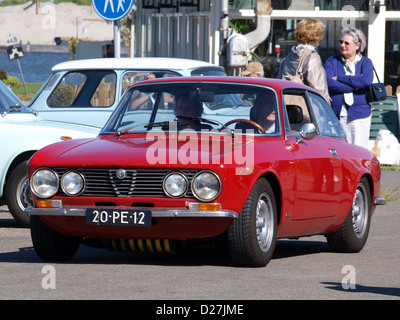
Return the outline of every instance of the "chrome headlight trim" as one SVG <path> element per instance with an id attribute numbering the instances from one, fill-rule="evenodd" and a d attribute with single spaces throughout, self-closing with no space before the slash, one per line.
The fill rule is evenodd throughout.
<path id="1" fill-rule="evenodd" d="M 61 188 L 65 194 L 69 195 L 70 196 L 78 196 L 84 192 L 86 185 L 86 181 L 84 177 L 80 172 L 74 171 L 67 171 L 62 177 L 60 183 Z"/>
<path id="2" fill-rule="evenodd" d="M 211 171 L 206 170 L 198 172 L 193 178 L 191 185 L 193 194 L 198 200 L 205 201 L 213 201 L 219 196 L 221 192 L 222 186 L 221 180 L 217 174 Z"/>
<path id="3" fill-rule="evenodd" d="M 170 173 L 164 177 L 163 182 L 163 190 L 165 194 L 172 198 L 179 198 L 184 196 L 188 190 L 189 184 L 187 177 L 183 173 L 177 172 L 172 172 Z"/>
<path id="4" fill-rule="evenodd" d="M 56 172 L 49 168 L 40 168 L 35 171 L 31 177 L 30 182 L 30 189 L 37 197 L 46 199 L 51 197 L 55 195 L 58 191 L 59 187 L 59 178 Z"/>

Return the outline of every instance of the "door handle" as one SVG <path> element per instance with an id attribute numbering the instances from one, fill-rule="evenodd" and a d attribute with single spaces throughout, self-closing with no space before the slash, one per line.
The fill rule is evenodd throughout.
<path id="1" fill-rule="evenodd" d="M 338 157 L 338 154 L 336 150 L 332 148 L 329 149 L 329 150 L 332 154 L 334 157 Z"/>

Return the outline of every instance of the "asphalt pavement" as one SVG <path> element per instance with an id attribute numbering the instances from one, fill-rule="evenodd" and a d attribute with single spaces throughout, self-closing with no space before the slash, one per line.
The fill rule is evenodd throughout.
<path id="1" fill-rule="evenodd" d="M 381 174 L 381 187 L 384 188 L 388 188 L 386 189 L 390 191 L 395 195 L 400 196 L 400 171 L 382 171 Z"/>
<path id="2" fill-rule="evenodd" d="M 331 252 L 323 236 L 316 236 L 294 240 L 279 240 L 272 261 L 264 268 L 233 268 L 229 256 L 216 253 L 191 251 L 183 255 L 132 254 L 109 252 L 105 250 L 81 246 L 76 256 L 71 261 L 59 263 L 50 263 L 40 260 L 33 250 L 29 229 L 19 227 L 13 219 L 5 206 L 0 207 L 0 300 L 50 299 L 93 300 L 113 299 L 156 300 L 155 304 L 146 309 L 147 314 L 155 314 L 157 310 L 164 311 L 171 305 L 178 305 L 187 299 L 210 303 L 249 300 L 400 300 L 400 280 L 399 276 L 400 252 L 398 248 L 400 241 L 400 200 L 390 201 L 385 205 L 378 206 L 372 219 L 370 234 L 365 248 L 358 254 L 343 254 Z M 382 186 L 396 193 L 400 182 L 400 172 L 382 172 Z M 249 308 L 245 303 L 245 312 L 249 312 Z M 202 306 L 197 306 L 199 311 Z"/>

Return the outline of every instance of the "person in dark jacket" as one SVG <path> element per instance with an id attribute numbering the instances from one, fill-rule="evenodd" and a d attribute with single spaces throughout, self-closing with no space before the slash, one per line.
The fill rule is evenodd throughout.
<path id="1" fill-rule="evenodd" d="M 371 121 L 371 109 L 365 98 L 366 89 L 372 84 L 374 75 L 374 68 L 371 60 L 361 55 L 366 45 L 366 38 L 362 31 L 358 29 L 351 29 L 347 28 L 342 30 L 339 42 L 340 46 L 340 54 L 328 58 L 325 64 L 325 69 L 330 97 L 331 97 L 331 105 L 335 114 L 340 121 L 346 133 L 347 139 L 350 143 L 368 148 L 368 144 Z"/>

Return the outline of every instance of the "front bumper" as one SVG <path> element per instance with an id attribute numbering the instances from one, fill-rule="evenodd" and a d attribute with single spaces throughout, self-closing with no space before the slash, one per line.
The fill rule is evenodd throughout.
<path id="1" fill-rule="evenodd" d="M 129 209 L 140 210 L 151 210 L 152 226 L 102 225 L 88 224 L 86 216 L 86 207 L 77 207 L 43 208 L 29 207 L 24 211 L 32 216 L 40 216 L 40 218 L 49 228 L 62 234 L 81 237 L 131 239 L 168 239 L 172 240 L 181 239 L 194 239 L 214 237 L 219 235 L 226 231 L 233 222 L 239 216 L 238 213 L 228 210 L 219 210 L 211 211 L 180 208 L 136 208 L 129 207 Z M 109 207 L 108 209 L 117 210 L 127 210 L 127 207 Z M 105 206 L 98 209 L 107 209 Z"/>
<path id="2" fill-rule="evenodd" d="M 134 208 L 136 209 L 151 210 L 153 218 L 217 218 L 231 218 L 235 219 L 238 218 L 238 214 L 235 212 L 227 210 L 209 211 L 182 209 L 160 208 Z M 86 208 L 39 208 L 29 207 L 24 210 L 28 215 L 52 216 L 75 217 L 86 217 Z M 122 207 L 101 207 L 107 209 L 128 209 L 124 207 Z"/>

